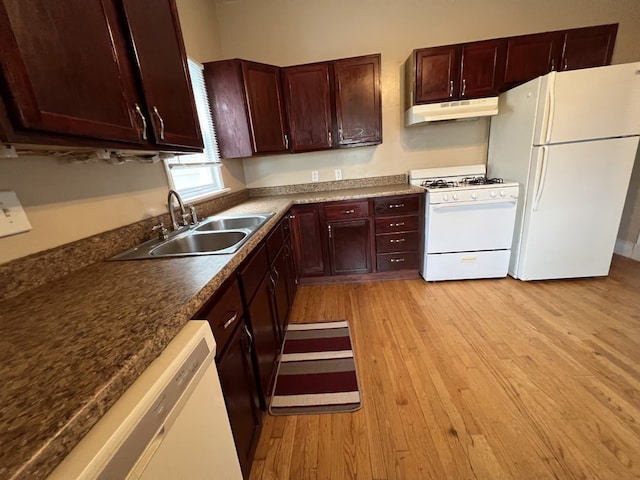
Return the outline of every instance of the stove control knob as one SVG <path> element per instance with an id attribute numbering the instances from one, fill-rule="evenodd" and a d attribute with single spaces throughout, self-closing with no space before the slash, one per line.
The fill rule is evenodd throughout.
<path id="1" fill-rule="evenodd" d="M 471 195 L 471 198 L 474 200 L 478 198 L 478 194 L 477 192 L 473 192 Z"/>
<path id="2" fill-rule="evenodd" d="M 448 194 L 443 194 L 443 199 L 444 201 L 448 201 L 449 199 L 449 198 Z"/>
<path id="3" fill-rule="evenodd" d="M 503 197 L 507 196 L 506 195 L 505 191 L 503 190 L 500 191 L 500 196 Z"/>
<path id="4" fill-rule="evenodd" d="M 490 194 L 491 197 L 494 198 L 498 195 L 497 194 L 495 191 L 491 191 Z"/>
<path id="5" fill-rule="evenodd" d="M 457 194 L 454 193 L 452 196 L 453 200 L 458 200 L 458 198 Z"/>

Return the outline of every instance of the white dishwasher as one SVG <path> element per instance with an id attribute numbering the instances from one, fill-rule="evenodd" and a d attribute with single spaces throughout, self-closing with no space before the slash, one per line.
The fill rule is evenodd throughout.
<path id="1" fill-rule="evenodd" d="M 50 480 L 91 479 L 117 480 L 126 479 L 173 480 L 181 479 L 198 480 L 242 480 L 242 475 L 215 364 L 215 340 L 207 321 L 190 321 L 158 357 L 80 442 L 50 476 Z"/>

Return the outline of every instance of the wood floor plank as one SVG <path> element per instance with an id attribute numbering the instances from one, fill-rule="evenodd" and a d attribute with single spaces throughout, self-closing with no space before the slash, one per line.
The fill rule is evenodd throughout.
<path id="1" fill-rule="evenodd" d="M 314 322 L 345 319 L 349 321 L 364 407 L 356 413 L 283 417 L 266 416 L 251 475 L 251 480 L 436 479 L 640 479 L 640 263 L 616 255 L 608 278 L 521 282 L 511 278 L 473 281 L 425 282 L 419 279 L 356 284 L 301 286 L 292 310 L 291 322 Z"/>

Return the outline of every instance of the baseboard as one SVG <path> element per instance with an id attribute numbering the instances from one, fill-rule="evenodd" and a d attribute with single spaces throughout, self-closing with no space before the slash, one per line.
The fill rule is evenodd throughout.
<path id="1" fill-rule="evenodd" d="M 614 250 L 615 253 L 635 260 L 640 261 L 640 243 L 634 243 L 626 240 L 618 239 L 617 238 Z"/>

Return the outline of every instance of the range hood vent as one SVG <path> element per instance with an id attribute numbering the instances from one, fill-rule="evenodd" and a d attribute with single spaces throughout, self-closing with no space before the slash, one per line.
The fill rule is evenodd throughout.
<path id="1" fill-rule="evenodd" d="M 405 111 L 405 126 L 442 121 L 457 120 L 471 120 L 479 117 L 495 115 L 498 113 L 498 97 L 491 97 L 487 98 L 472 99 L 420 105 L 416 105 Z"/>

